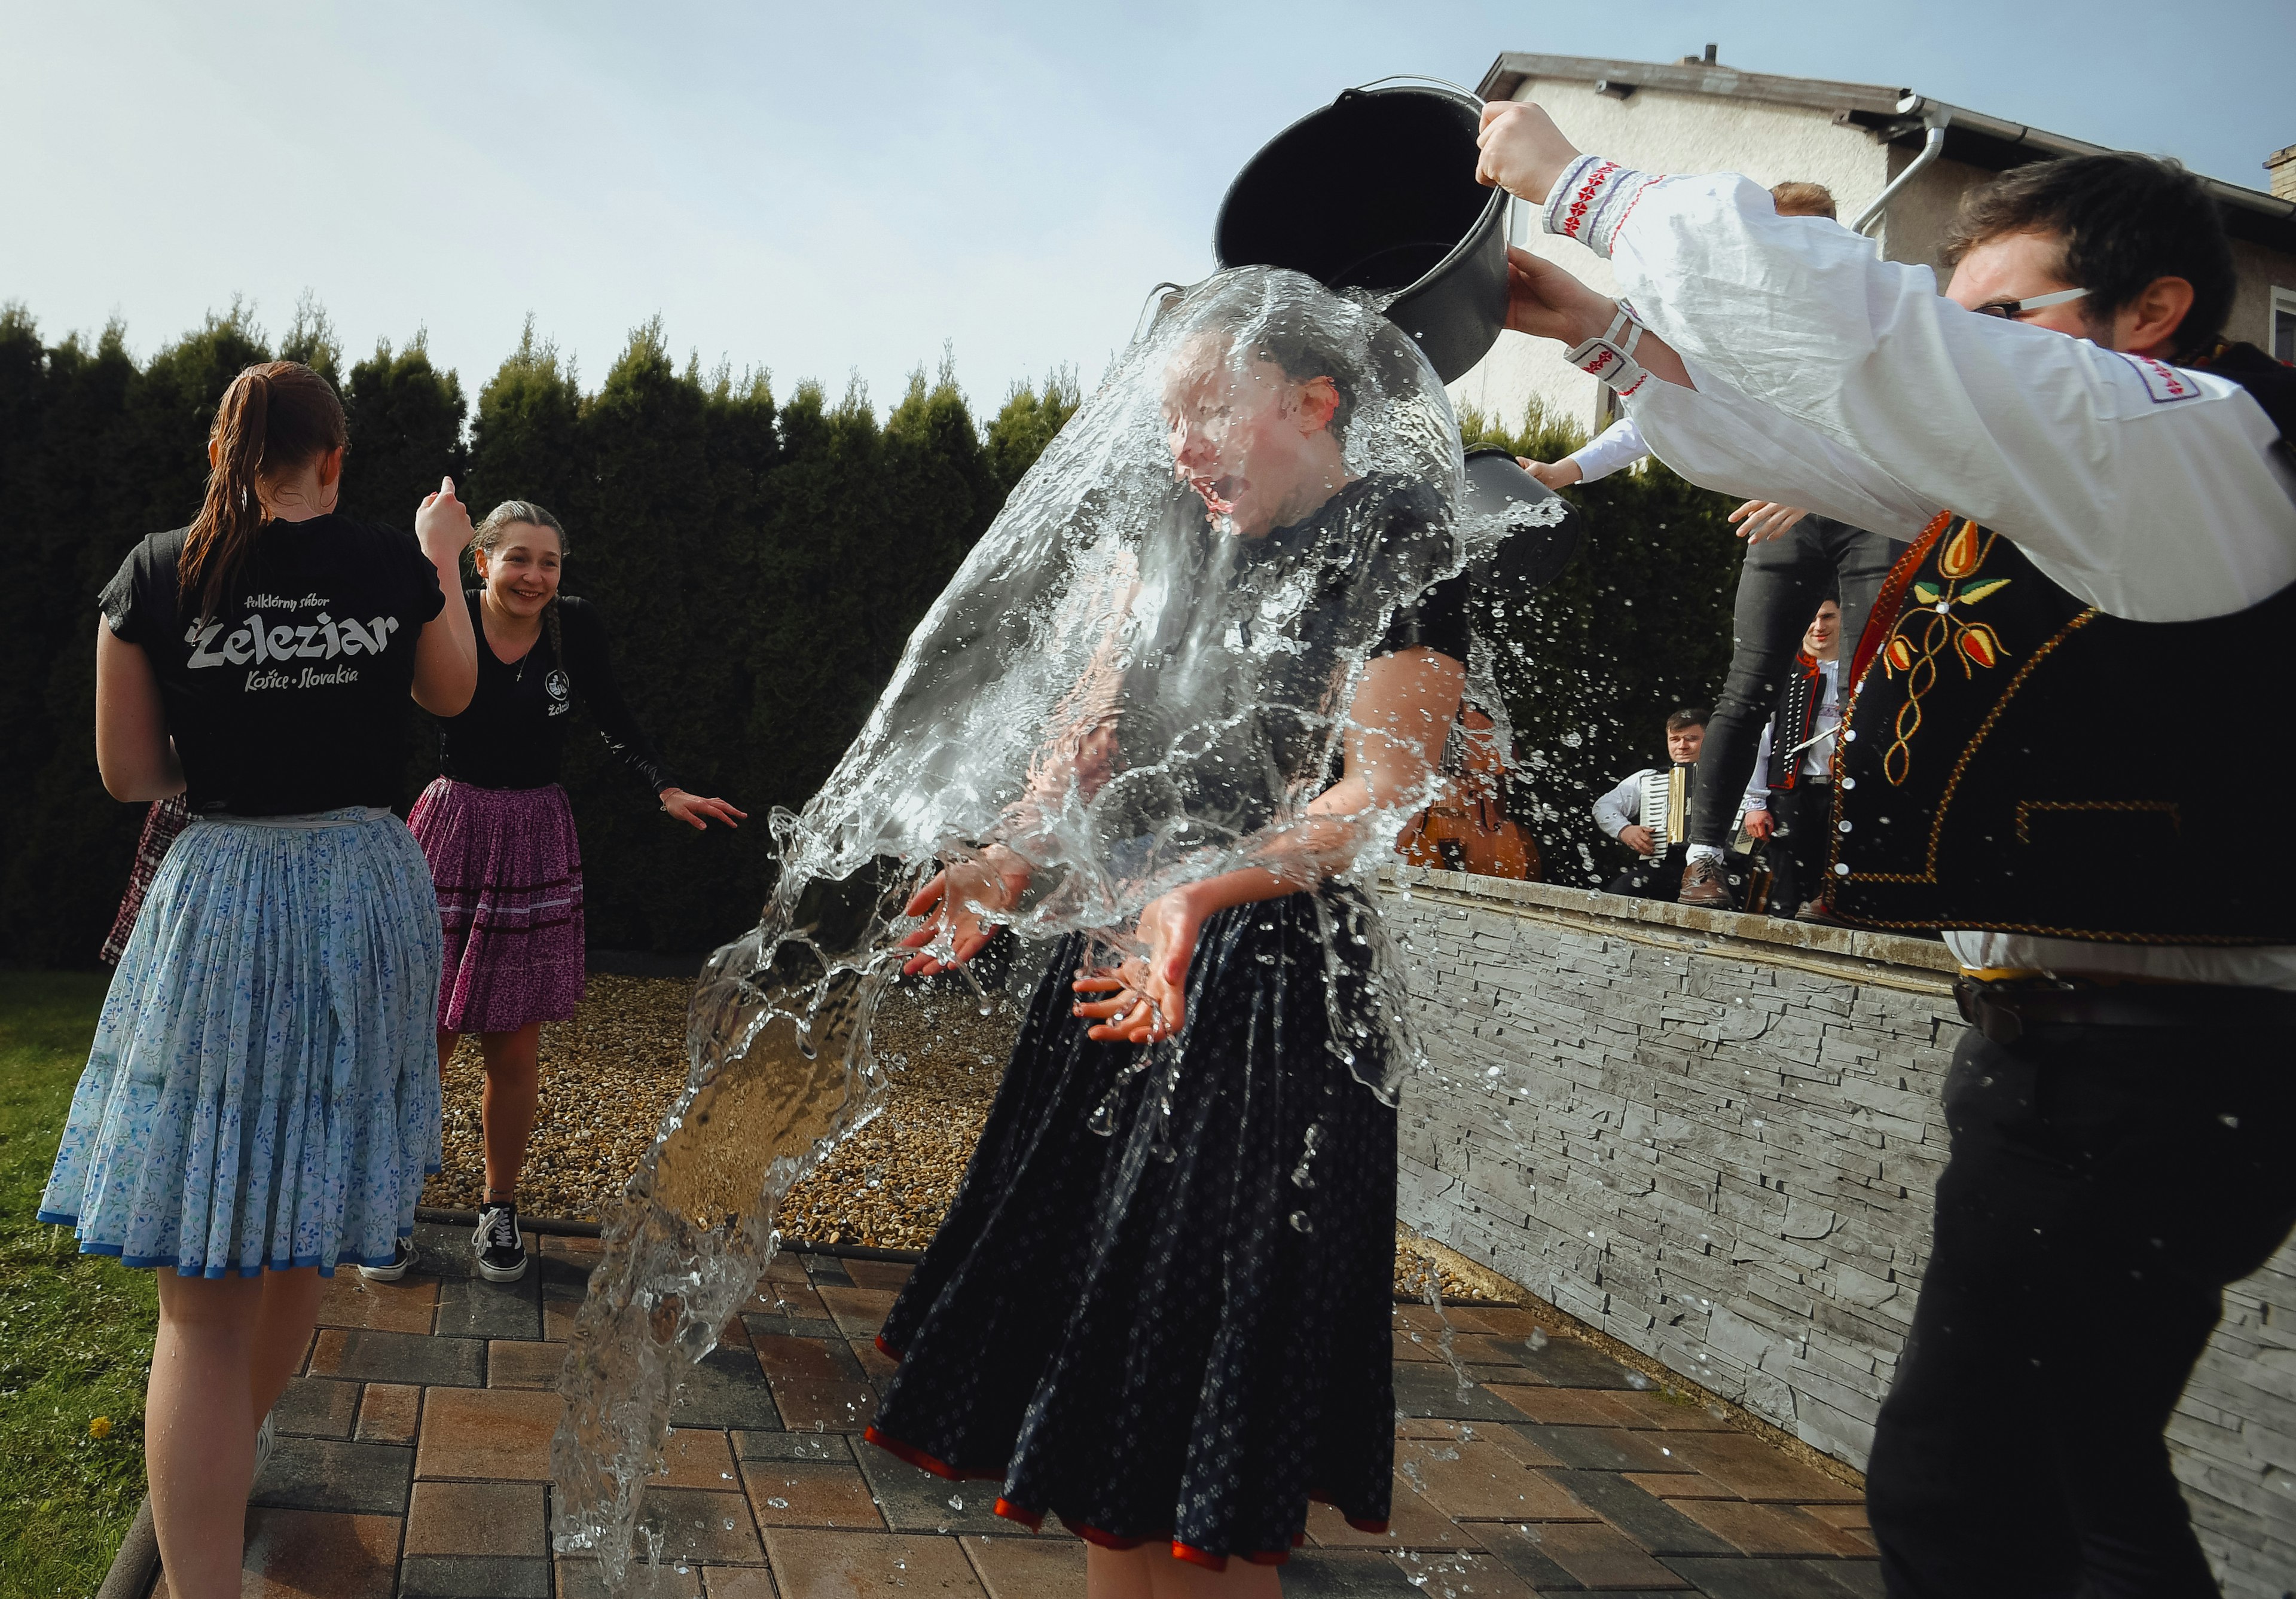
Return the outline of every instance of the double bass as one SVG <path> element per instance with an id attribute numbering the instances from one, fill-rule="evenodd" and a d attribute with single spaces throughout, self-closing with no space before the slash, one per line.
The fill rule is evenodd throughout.
<path id="1" fill-rule="evenodd" d="M 1456 763 L 1447 761 L 1446 791 L 1406 827 L 1397 841 L 1397 853 L 1411 865 L 1520 881 L 1538 881 L 1542 866 L 1537 842 L 1524 827 L 1506 816 L 1504 797 L 1505 761 L 1492 718 L 1472 706 L 1461 713 Z"/>

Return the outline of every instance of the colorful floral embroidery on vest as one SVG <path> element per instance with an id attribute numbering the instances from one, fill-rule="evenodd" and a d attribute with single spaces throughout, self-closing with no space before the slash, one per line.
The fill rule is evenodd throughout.
<path id="1" fill-rule="evenodd" d="M 2009 652 L 1988 623 L 1969 620 L 1955 609 L 1972 605 L 2007 586 L 2013 579 L 1998 578 L 1970 581 L 1984 563 L 1997 537 L 1964 519 L 1939 548 L 1938 569 L 1943 584 L 1922 578 L 1912 582 L 1907 594 L 1914 605 L 1899 617 L 1880 655 L 1886 676 L 1906 676 L 1906 697 L 1894 718 L 1892 742 L 1882 761 L 1884 775 L 1894 785 L 1902 785 L 1911 770 L 1911 741 L 1922 726 L 1922 699 L 1935 686 L 1938 658 L 1950 647 L 1968 678 L 1977 667 L 1994 668 Z"/>

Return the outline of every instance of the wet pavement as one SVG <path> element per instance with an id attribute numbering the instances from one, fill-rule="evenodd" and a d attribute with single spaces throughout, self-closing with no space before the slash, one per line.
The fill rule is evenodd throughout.
<path id="1" fill-rule="evenodd" d="M 1694 1405 L 1665 1396 L 1590 1346 L 1543 1332 L 1529 1310 L 1454 1307 L 1447 1312 L 1466 1384 L 1437 1349 L 1441 1325 L 1428 1308 L 1397 1308 L 1398 1480 L 1390 1532 L 1366 1535 L 1318 1505 L 1282 1580 L 1295 1599 L 1528 1599 L 1565 1594 L 1707 1595 L 1710 1599 L 1840 1599 L 1882 1593 L 1858 1491 Z M 418 1229 L 419 1267 L 398 1284 L 371 1284 L 348 1271 L 330 1283 L 311 1351 L 278 1410 L 280 1443 L 250 1501 L 245 1594 L 272 1599 L 574 1599 L 603 1592 L 592 1562 L 550 1554 L 549 1443 L 561 1406 L 553 1387 L 596 1242 L 543 1235 L 524 1282 L 494 1286 L 470 1275 L 467 1234 L 428 1224 Z M 668 1473 L 647 1490 L 648 1518 L 661 1532 L 660 1565 L 635 1567 L 631 1594 L 716 1599 L 846 1599 L 898 1587 L 914 1599 L 1072 1599 L 1083 1591 L 1084 1546 L 1050 1521 L 1041 1537 L 993 1515 L 994 1485 L 937 1480 L 861 1441 L 889 1363 L 871 1341 L 908 1267 L 898 1263 L 803 1255 L 777 1259 L 756 1303 L 689 1382 L 676 1409 Z"/>

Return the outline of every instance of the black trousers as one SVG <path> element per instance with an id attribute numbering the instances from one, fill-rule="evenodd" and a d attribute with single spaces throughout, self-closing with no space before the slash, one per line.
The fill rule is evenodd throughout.
<path id="1" fill-rule="evenodd" d="M 1736 804 L 1751 777 L 1763 725 L 1775 711 L 1786 673 L 1818 605 L 1839 587 L 1843 660 L 1849 661 L 1885 576 L 1906 545 L 1824 518 L 1810 515 L 1779 537 L 1750 547 L 1739 579 L 1734 619 L 1734 651 L 1725 685 L 1707 727 L 1689 824 L 1689 842 L 1718 846 L 1726 842 Z"/>
<path id="2" fill-rule="evenodd" d="M 1945 1095 L 1951 1156 L 1938 1189 L 1934 1242 L 1898 1374 L 1881 1413 L 1868 1471 L 1868 1509 L 1892 1599 L 2182 1599 L 2219 1593 L 2192 1531 L 2162 1432 L 2221 1311 L 2221 1290 L 2268 1260 L 2296 1225 L 2296 1062 L 2285 1026 L 2195 1029 L 2089 1026 L 2038 1027 L 2006 1046 L 1971 1031 L 1959 1045 Z"/>
<path id="3" fill-rule="evenodd" d="M 1686 847 L 1678 843 L 1652 857 L 1638 857 L 1635 864 L 1605 884 L 1607 893 L 1670 901 L 1677 899 L 1686 859 Z"/>
<path id="4" fill-rule="evenodd" d="M 1792 917 L 1802 901 L 1815 897 L 1823 881 L 1829 857 L 1828 830 L 1833 826 L 1831 783 L 1813 780 L 1805 773 L 1793 789 L 1770 792 L 1770 809 L 1778 827 L 1765 853 L 1773 875 L 1768 906 L 1772 915 Z"/>

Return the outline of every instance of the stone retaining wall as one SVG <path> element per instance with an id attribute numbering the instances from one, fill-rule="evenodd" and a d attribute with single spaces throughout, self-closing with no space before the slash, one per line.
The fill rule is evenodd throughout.
<path id="1" fill-rule="evenodd" d="M 1951 962 L 1939 944 L 1439 872 L 1406 871 L 1383 890 L 1390 927 L 1404 941 L 1430 1067 L 1404 1088 L 1399 1218 L 1828 1454 L 1862 1469 L 1906 1332 L 1927 1252 L 1933 1189 L 1947 1152 L 1939 1096 L 1962 1025 L 1950 994 Z M 2169 1430 L 2177 1471 L 2227 1593 L 2281 1599 L 2296 1581 L 2296 1246 L 2227 1293 L 2226 1314 Z M 2066 1337 L 2112 1337 L 2068 1305 Z"/>

